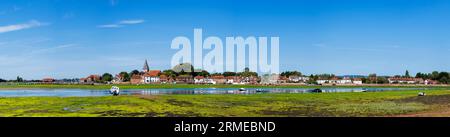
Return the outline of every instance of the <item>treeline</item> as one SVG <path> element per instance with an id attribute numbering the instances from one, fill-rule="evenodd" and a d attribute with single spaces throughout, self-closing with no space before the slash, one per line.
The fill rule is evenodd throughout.
<path id="1" fill-rule="evenodd" d="M 434 80 L 439 82 L 443 84 L 449 84 L 450 82 L 450 73 L 448 72 L 442 72 L 434 71 L 431 73 L 420 73 L 422 72 L 417 73 L 415 77 L 417 78 L 428 79 Z"/>

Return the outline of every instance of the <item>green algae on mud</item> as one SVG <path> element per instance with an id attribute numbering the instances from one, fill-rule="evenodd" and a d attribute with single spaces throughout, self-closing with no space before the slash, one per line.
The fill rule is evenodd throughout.
<path id="1" fill-rule="evenodd" d="M 427 111 L 442 105 L 444 103 L 450 104 L 450 102 L 437 101 L 438 104 L 427 101 L 427 98 L 446 98 L 444 96 L 450 96 L 450 91 L 446 90 L 430 90 L 425 97 L 416 100 L 418 91 L 401 91 L 379 92 L 355 93 L 332 93 L 310 94 L 263 94 L 241 95 L 182 95 L 134 96 L 127 96 L 77 97 L 0 97 L 0 116 L 9 117 L 26 117 L 30 116 L 35 117 L 268 117 L 273 117 L 324 116 L 390 116 Z"/>

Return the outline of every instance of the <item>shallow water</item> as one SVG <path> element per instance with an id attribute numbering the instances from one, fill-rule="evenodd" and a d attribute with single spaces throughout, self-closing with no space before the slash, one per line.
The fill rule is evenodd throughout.
<path id="1" fill-rule="evenodd" d="M 188 88 L 174 88 L 172 89 L 125 89 L 120 91 L 120 95 L 151 95 L 174 94 L 258 94 L 281 93 L 311 93 L 314 88 L 260 88 L 262 89 L 254 88 L 248 88 L 241 92 L 238 88 L 194 88 L 196 89 Z M 0 97 L 15 97 L 38 96 L 51 96 L 68 97 L 72 96 L 76 97 L 95 96 L 111 96 L 108 90 L 100 90 L 78 89 L 7 89 L 3 90 L 3 88 L 0 92 Z M 392 91 L 405 90 L 428 90 L 428 88 L 321 88 L 322 92 L 360 92 L 364 91 L 371 92 Z"/>

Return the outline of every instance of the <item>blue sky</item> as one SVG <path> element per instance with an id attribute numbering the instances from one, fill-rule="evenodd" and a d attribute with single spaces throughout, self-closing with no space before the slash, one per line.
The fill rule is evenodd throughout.
<path id="1" fill-rule="evenodd" d="M 115 74 L 119 72 L 142 68 L 144 59 L 149 59 L 151 69 L 169 69 L 172 55 L 178 51 L 170 49 L 170 41 L 177 36 L 187 36 L 192 38 L 194 28 L 202 28 L 204 36 L 217 36 L 223 39 L 227 36 L 280 36 L 280 70 L 297 70 L 306 74 L 331 73 L 340 75 L 376 73 L 380 75 L 390 75 L 403 74 L 406 69 L 412 72 L 449 71 L 450 65 L 450 1 L 446 0 L 330 0 L 268 1 L 187 1 L 165 0 L 156 1 L 144 0 L 1 0 L 0 5 L 0 78 L 12 79 L 19 76 L 29 79 L 40 79 L 44 77 L 64 78 L 81 77 L 91 74 L 100 74 L 107 72 Z"/>

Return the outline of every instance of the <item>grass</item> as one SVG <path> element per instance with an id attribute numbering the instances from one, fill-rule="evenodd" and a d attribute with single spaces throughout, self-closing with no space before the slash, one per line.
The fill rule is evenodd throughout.
<path id="1" fill-rule="evenodd" d="M 123 89 L 146 89 L 151 88 L 155 89 L 155 88 L 159 89 L 170 88 L 312 88 L 335 87 L 339 88 L 360 87 L 405 87 L 409 88 L 422 87 L 428 87 L 445 89 L 449 89 L 450 86 L 428 86 L 402 85 L 398 86 L 388 85 L 382 85 L 360 86 L 317 86 L 295 85 L 205 85 L 183 84 L 148 84 L 134 85 L 128 84 L 130 85 L 116 85 Z M 110 89 L 112 85 L 91 85 L 69 84 L 0 84 L 0 89 L 18 89 L 41 88 L 45 88 L 49 89 L 54 88 L 65 88 L 88 89 Z"/>
<path id="2" fill-rule="evenodd" d="M 402 91 L 380 92 L 354 93 L 331 93 L 309 94 L 263 94 L 241 95 L 170 95 L 148 96 L 127 96 L 81 97 L 4 97 L 0 98 L 0 116 L 8 116 L 26 117 L 30 116 L 45 117 L 49 116 L 64 117 L 68 116 L 85 117 L 176 117 L 180 116 L 197 117 L 197 116 L 204 117 L 256 117 L 275 116 L 273 117 L 300 116 L 391 116 L 429 111 L 450 106 L 450 90 L 429 90 L 426 97 L 417 97 L 418 91 Z"/>

